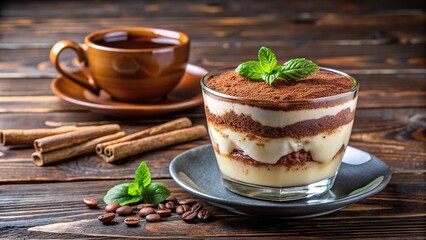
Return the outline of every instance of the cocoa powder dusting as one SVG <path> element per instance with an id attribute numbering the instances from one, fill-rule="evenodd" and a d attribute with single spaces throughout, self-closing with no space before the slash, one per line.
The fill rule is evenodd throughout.
<path id="1" fill-rule="evenodd" d="M 239 75 L 234 71 L 229 71 L 212 77 L 206 81 L 206 85 L 210 88 L 218 92 L 233 96 L 256 100 L 272 100 L 276 101 L 295 100 L 305 100 L 331 96 L 346 92 L 352 88 L 354 84 L 351 80 L 346 77 L 325 71 L 321 70 L 314 74 L 302 79 L 293 82 L 281 81 L 275 81 L 272 86 L 263 81 L 256 81 L 248 79 Z"/>

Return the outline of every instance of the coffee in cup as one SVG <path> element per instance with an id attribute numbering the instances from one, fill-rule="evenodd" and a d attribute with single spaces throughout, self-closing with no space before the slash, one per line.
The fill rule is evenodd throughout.
<path id="1" fill-rule="evenodd" d="M 154 101 L 164 98 L 179 82 L 185 72 L 189 54 L 189 37 L 181 32 L 150 28 L 122 28 L 118 29 L 107 29 L 94 32 L 86 36 L 84 40 L 84 46 L 69 40 L 61 40 L 52 47 L 50 54 L 51 61 L 59 72 L 63 75 L 96 95 L 102 90 L 106 92 L 114 98 L 120 101 L 132 102 L 147 101 Z M 86 77 L 82 78 L 81 76 L 63 69 L 59 61 L 59 56 L 63 50 L 70 48 L 76 52 L 78 60 L 82 64 Z"/>

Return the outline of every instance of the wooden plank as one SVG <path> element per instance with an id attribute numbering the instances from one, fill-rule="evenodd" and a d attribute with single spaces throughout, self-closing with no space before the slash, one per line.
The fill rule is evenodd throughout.
<path id="1" fill-rule="evenodd" d="M 102 28 L 126 26 L 146 26 L 175 29 L 187 32 L 193 39 L 198 41 L 215 39 L 227 39 L 234 42 L 239 36 L 247 40 L 263 40 L 273 44 L 276 38 L 284 38 L 287 44 L 315 42 L 325 44 L 361 45 L 370 44 L 380 44 L 398 41 L 407 43 L 424 42 L 426 36 L 423 30 L 426 16 L 422 10 L 422 3 L 416 1 L 400 5 L 394 3 L 379 4 L 381 10 L 372 8 L 378 6 L 367 1 L 347 4 L 340 2 L 319 3 L 314 1 L 301 4 L 296 1 L 285 3 L 285 8 L 281 1 L 253 2 L 237 3 L 227 2 L 201 2 L 181 1 L 177 4 L 169 4 L 165 2 L 143 3 L 136 1 L 126 1 L 126 3 L 86 1 L 84 11 L 78 4 L 68 1 L 58 3 L 34 2 L 4 3 L 0 27 L 4 33 L 0 42 L 1 46 L 6 48 L 21 47 L 48 47 L 59 39 L 68 38 L 78 41 L 82 41 L 84 35 L 94 30 Z M 280 30 L 275 29 L 271 26 L 280 26 Z M 25 40 L 30 38 L 31 42 Z"/>
<path id="2" fill-rule="evenodd" d="M 50 96 L 8 96 L 0 97 L 0 113 L 40 113 L 63 112 L 88 112 L 90 109 L 82 106 L 76 105 L 63 101 L 58 97 L 49 95 Z M 173 114 L 181 115 L 187 113 L 193 109 L 179 111 Z"/>
<path id="3" fill-rule="evenodd" d="M 426 35 L 422 29 L 426 19 L 422 14 L 403 16 L 394 15 L 376 16 L 362 16 L 363 20 L 349 28 L 343 24 L 333 24 L 334 20 L 338 23 L 347 20 L 348 16 L 334 15 L 320 23 L 300 24 L 290 19 L 283 19 L 277 16 L 270 18 L 259 16 L 239 17 L 235 16 L 222 18 L 210 17 L 195 19 L 193 17 L 175 18 L 160 16 L 151 17 L 143 16 L 132 18 L 125 17 L 118 19 L 111 18 L 95 19 L 49 19 L 39 20 L 24 18 L 4 18 L 0 23 L 3 34 L 0 43 L 0 48 L 48 48 L 54 43 L 63 39 L 70 39 L 75 41 L 82 42 L 85 35 L 95 30 L 113 27 L 152 27 L 179 30 L 188 34 L 193 39 L 193 46 L 215 44 L 216 46 L 238 44 L 242 40 L 249 44 L 259 44 L 259 41 L 272 46 L 277 46 L 281 45 L 290 46 L 305 44 L 330 45 L 375 45 L 399 42 L 404 43 L 421 43 L 426 41 Z M 365 27 L 362 22 L 373 22 Z M 270 26 L 280 26 L 279 30 Z M 25 29 L 25 31 L 17 31 L 17 29 Z M 357 18 L 355 15 L 348 18 Z M 395 20 L 390 22 L 389 17 Z M 27 41 L 28 37 L 32 41 Z"/>
<path id="4" fill-rule="evenodd" d="M 406 75 L 402 74 L 381 74 L 363 75 L 355 74 L 354 77 L 359 81 L 360 85 L 359 98 L 357 108 L 387 108 L 410 107 L 422 107 L 426 106 L 426 86 L 424 83 L 426 75 L 422 74 L 415 75 L 415 74 Z"/>
<path id="5" fill-rule="evenodd" d="M 126 16 L 138 16 L 142 15 L 153 16 L 161 15 L 178 16 L 187 16 L 189 13 L 193 16 L 219 16 L 221 17 L 229 15 L 252 15 L 268 13 L 272 16 L 279 14 L 294 16 L 304 13 L 315 13 L 318 15 L 329 13 L 362 14 L 374 12 L 410 12 L 416 9 L 421 9 L 425 6 L 421 0 L 409 1 L 369 1 L 365 0 L 353 2 L 337 1 L 326 1 L 322 2 L 311 0 L 301 1 L 287 1 L 284 5 L 281 0 L 276 0 L 260 2 L 253 0 L 241 2 L 237 1 L 214 1 L 204 0 L 195 2 L 187 0 L 174 1 L 174 5 L 167 1 L 153 1 L 145 2 L 128 0 L 117 2 L 112 0 L 99 2 L 97 1 L 85 1 L 83 9 L 81 3 L 76 3 L 70 0 L 52 3 L 45 1 L 20 1 L 3 3 L 4 10 L 1 15 L 8 17 L 26 17 L 30 16 L 34 18 L 55 18 L 59 17 L 74 18 L 82 18 L 103 17 L 118 18 L 123 17 L 124 11 Z"/>
<path id="6" fill-rule="evenodd" d="M 140 128 L 147 127 L 160 124 L 180 117 L 189 117 L 193 120 L 194 124 L 201 124 L 204 120 L 203 107 L 201 106 L 192 109 L 178 112 L 170 114 L 148 117 L 127 118 L 125 119 L 86 112 L 67 113 L 63 112 L 40 114 L 26 113 L 22 113 L 0 114 L 0 129 L 31 128 L 37 128 L 49 126 L 62 126 L 71 124 L 74 125 L 78 124 L 81 125 L 91 125 L 113 123 L 119 123 L 124 125 L 130 131 L 134 131 Z"/>
<path id="7" fill-rule="evenodd" d="M 146 161 L 152 168 L 153 178 L 166 178 L 170 177 L 168 170 L 169 163 L 176 156 L 186 150 L 194 147 L 210 143 L 208 137 L 200 140 L 138 155 L 116 164 L 109 164 L 104 162 L 96 156 L 93 155 L 75 158 L 44 167 L 38 167 L 34 165 L 30 157 L 33 150 L 29 148 L 0 148 L 3 155 L 0 159 L 0 183 L 17 182 L 15 183 L 36 182 L 67 181 L 103 179 L 126 179 L 130 178 L 141 161 Z M 375 155 L 387 162 L 395 172 L 414 171 L 422 172 L 426 159 L 426 147 L 424 121 L 425 109 L 382 109 L 358 110 L 355 121 L 350 144 Z M 36 128 L 43 127 L 45 121 L 57 121 L 68 122 L 79 121 L 83 122 L 88 121 L 108 121 L 115 122 L 115 119 L 107 118 L 87 113 L 48 113 L 44 114 L 0 114 L 0 122 L 3 129 L 16 128 Z M 121 122 L 123 129 L 129 133 L 168 121 L 166 117 L 136 121 Z M 205 124 L 205 120 L 200 107 L 191 118 L 195 124 Z M 176 118 L 183 115 L 174 115 L 168 117 Z M 31 117 L 31 122 L 27 121 Z"/>
<path id="8" fill-rule="evenodd" d="M 423 69 L 426 63 L 425 58 L 422 53 L 425 49 L 426 45 L 380 45 L 372 47 L 356 46 L 346 47 L 348 46 L 313 46 L 313 45 L 297 47 L 276 47 L 274 49 L 279 59 L 287 59 L 300 57 L 302 56 L 313 60 L 321 66 L 339 69 L 347 72 L 351 74 L 367 74 L 371 70 L 377 70 L 379 74 L 387 71 L 380 71 L 385 70 L 392 69 L 395 74 L 401 71 L 413 73 L 419 71 L 409 71 L 412 70 L 420 70 L 423 74 Z M 214 49 L 192 48 L 193 62 L 198 63 L 199 62 L 207 66 L 214 67 L 223 67 L 236 66 L 242 61 L 249 59 L 256 59 L 256 57 L 258 47 L 247 46 L 243 48 L 228 49 L 221 51 Z"/>
<path id="9" fill-rule="evenodd" d="M 425 109 L 380 109 L 370 110 L 357 110 L 356 117 L 351 137 L 350 145 L 357 147 L 378 156 L 391 165 L 394 171 L 401 171 L 406 170 L 404 163 L 411 162 L 412 169 L 422 169 L 426 160 L 426 147 L 424 121 Z M 418 152 L 418 157 L 409 156 L 414 152 Z M 392 119 L 388 118 L 393 115 Z M 398 152 L 401 154 L 394 154 Z"/>
<path id="10" fill-rule="evenodd" d="M 55 96 L 7 96 L 5 97 L 0 97 L 0 113 L 20 113 L 25 112 L 38 113 L 57 112 L 62 111 L 81 112 L 88 111 L 83 108 L 63 101 Z"/>
<path id="11" fill-rule="evenodd" d="M 52 80 L 51 78 L 17 78 L 13 79 L 0 79 L 0 96 L 45 96 L 54 95 L 50 89 L 50 84 Z"/>
<path id="12" fill-rule="evenodd" d="M 208 207 L 214 215 L 213 221 L 208 223 L 188 224 L 183 222 L 176 216 L 171 217 L 162 222 L 151 224 L 142 222 L 140 226 L 135 228 L 128 228 L 121 222 L 124 217 L 117 217 L 118 223 L 111 226 L 104 226 L 95 219 L 103 210 L 90 210 L 83 204 L 82 199 L 86 197 L 91 197 L 100 200 L 109 188 L 123 181 L 94 181 L 62 183 L 28 184 L 12 185 L 1 185 L 0 189 L 2 193 L 0 213 L 0 235 L 13 237 L 29 228 L 33 231 L 50 233 L 53 237 L 62 236 L 57 234 L 74 234 L 88 236 L 119 237 L 167 237 L 171 238 L 190 237 L 224 237 L 297 236 L 324 237 L 331 236 L 335 237 L 344 236 L 361 237 L 369 231 L 368 236 L 377 238 L 389 236 L 411 237 L 420 236 L 425 233 L 424 227 L 424 190 L 423 183 L 424 175 L 414 175 L 410 173 L 395 173 L 388 187 L 376 195 L 358 203 L 350 205 L 344 209 L 326 216 L 300 220 L 266 219 L 243 216 L 231 213 L 210 205 Z M 162 181 L 178 199 L 192 197 L 168 178 Z M 20 227 L 21 231 L 11 228 L 11 226 Z M 67 189 L 66 194 L 60 189 Z M 106 206 L 101 202 L 100 207 Z"/>

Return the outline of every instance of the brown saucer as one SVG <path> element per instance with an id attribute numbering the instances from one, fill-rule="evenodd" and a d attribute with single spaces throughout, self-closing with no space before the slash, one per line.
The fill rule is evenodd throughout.
<path id="1" fill-rule="evenodd" d="M 62 75 L 52 80 L 51 88 L 55 95 L 67 102 L 90 109 L 91 111 L 107 115 L 120 117 L 139 116 L 147 116 L 163 114 L 177 111 L 194 107 L 199 105 L 203 102 L 200 84 L 200 80 L 207 72 L 207 70 L 198 66 L 188 64 L 183 78 L 177 86 L 169 93 L 165 99 L 151 103 L 132 103 L 120 102 L 110 97 L 108 93 L 102 91 L 98 97 Z M 76 72 L 76 74 L 82 74 L 81 70 Z"/>

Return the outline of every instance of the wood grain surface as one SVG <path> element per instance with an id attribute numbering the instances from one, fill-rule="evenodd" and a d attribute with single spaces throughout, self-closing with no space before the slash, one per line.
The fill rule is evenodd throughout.
<path id="1" fill-rule="evenodd" d="M 156 224 L 141 223 L 138 228 L 128 228 L 120 221 L 111 226 L 103 226 L 95 219 L 103 210 L 89 210 L 81 200 L 86 197 L 101 199 L 108 189 L 116 184 L 131 180 L 136 167 L 144 160 L 150 168 L 153 178 L 166 184 L 178 198 L 192 197 L 171 179 L 168 169 L 169 163 L 176 155 L 191 148 L 210 143 L 208 137 L 192 142 L 145 153 L 114 164 L 107 164 L 94 155 L 86 155 L 41 168 L 34 165 L 31 159 L 32 149 L 23 147 L 0 147 L 0 239 L 34 239 L 177 238 L 263 238 L 278 239 L 286 237 L 293 239 L 426 239 L 426 177 L 426 43 L 424 1 L 366 1 L 290 1 L 272 0 L 222 1 L 218 0 L 138 1 L 74 1 L 10 1 L 0 3 L 0 129 L 35 128 L 73 124 L 89 125 L 94 124 L 119 123 L 128 134 L 184 116 L 190 117 L 194 124 L 206 124 L 202 106 L 161 116 L 128 119 L 103 116 L 60 100 L 50 91 L 50 81 L 58 74 L 48 60 L 49 48 L 58 40 L 69 39 L 82 43 L 85 35 L 97 29 L 127 26 L 154 27 L 184 31 L 192 38 L 190 62 L 211 69 L 235 66 L 243 61 L 256 58 L 258 48 L 263 45 L 272 47 L 281 62 L 296 57 L 310 58 L 322 66 L 339 69 L 353 75 L 360 83 L 359 100 L 350 144 L 378 156 L 390 166 L 393 174 L 390 184 L 378 194 L 329 215 L 308 219 L 292 220 L 257 218 L 235 214 L 207 204 L 215 216 L 211 223 L 185 224 L 176 216 Z M 63 65 L 71 69 L 78 69 L 73 53 L 66 51 L 62 59 Z"/>
<path id="2" fill-rule="evenodd" d="M 421 219 L 424 205 L 424 189 L 419 187 L 422 183 L 422 175 L 416 178 L 406 173 L 396 173 L 386 190 L 364 201 L 353 204 L 342 210 L 326 216 L 309 219 L 293 220 L 255 218 L 233 214 L 204 202 L 208 209 L 214 213 L 214 220 L 208 223 L 186 224 L 178 216 L 173 216 L 160 223 L 148 223 L 142 222 L 138 228 L 128 228 L 122 223 L 123 217 L 117 217 L 116 224 L 109 226 L 104 226 L 97 221 L 96 217 L 102 214 L 102 210 L 95 210 L 89 209 L 82 203 L 82 199 L 89 196 L 99 200 L 109 188 L 123 181 L 90 181 L 80 182 L 10 185 L 0 186 L 0 191 L 11 192 L 2 201 L 6 206 L 0 210 L 0 235 L 7 236 L 14 236 L 18 233 L 24 236 L 33 236 L 33 231 L 44 232 L 44 236 L 61 237 L 63 233 L 80 235 L 78 237 L 89 236 L 116 237 L 124 236 L 141 237 L 149 236 L 154 237 L 168 236 L 173 238 L 192 237 L 221 237 L 228 236 L 239 237 L 300 236 L 300 232 L 304 232 L 303 236 L 318 237 L 332 237 L 337 238 L 344 237 L 349 231 L 352 237 L 364 237 L 367 231 L 370 237 L 386 236 L 391 237 L 405 236 L 420 237 L 422 233 L 422 225 L 425 221 Z M 174 193 L 177 198 L 185 198 L 191 196 L 169 179 L 160 180 Z M 394 196 L 409 192 L 416 201 L 410 201 L 408 208 L 402 208 L 397 205 L 409 204 L 404 200 Z M 22 196 L 22 192 L 28 193 L 28 197 L 21 201 L 15 201 Z M 67 198 L 62 191 L 52 191 L 53 188 L 66 189 Z M 75 183 L 84 184 L 86 190 L 82 193 L 81 186 Z M 24 227 L 29 227 L 29 232 L 24 231 Z M 3 227 L 12 225 L 14 228 Z"/>

